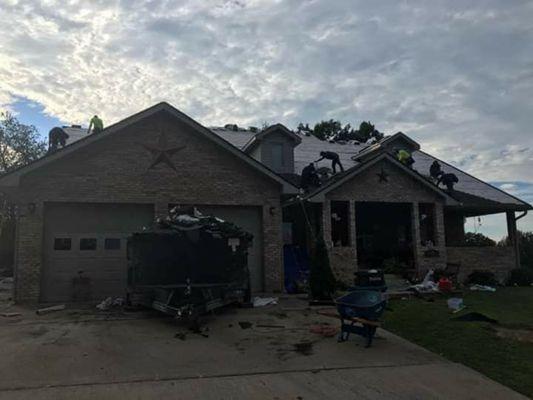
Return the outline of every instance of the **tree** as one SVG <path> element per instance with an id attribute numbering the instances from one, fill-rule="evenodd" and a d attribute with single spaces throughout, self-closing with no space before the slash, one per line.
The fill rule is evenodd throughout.
<path id="1" fill-rule="evenodd" d="M 20 123 L 10 112 L 0 113 L 0 173 L 5 173 L 34 161 L 44 155 L 46 151 L 46 142 L 40 139 L 36 128 L 32 125 L 27 125 Z"/>
<path id="2" fill-rule="evenodd" d="M 335 141 L 333 142 L 355 140 L 362 143 L 366 143 L 371 138 L 378 140 L 382 139 L 384 135 L 380 132 L 369 122 L 363 121 L 360 125 L 358 130 L 353 129 L 349 123 L 343 126 L 341 122 L 337 120 L 329 119 L 331 120 L 324 120 L 314 125 L 314 127 L 310 129 L 309 124 L 300 123 L 297 128 L 297 132 L 306 136 L 313 135 L 321 140 Z"/>
<path id="3" fill-rule="evenodd" d="M 488 237 L 480 233 L 467 232 L 465 235 L 464 240 L 465 246 L 479 247 L 492 246 L 496 246 L 496 242 Z"/>
<path id="4" fill-rule="evenodd" d="M 518 231 L 517 234 L 519 246 L 521 266 L 525 268 L 533 269 L 533 232 L 526 232 Z M 498 246 L 510 246 L 511 244 L 509 238 L 505 236 L 499 243 L 498 241 Z"/>
<path id="5" fill-rule="evenodd" d="M 335 278 L 331 269 L 328 252 L 324 239 L 320 235 L 315 243 L 315 247 L 312 255 L 309 282 L 311 298 L 316 299 L 330 299 L 335 290 Z"/>

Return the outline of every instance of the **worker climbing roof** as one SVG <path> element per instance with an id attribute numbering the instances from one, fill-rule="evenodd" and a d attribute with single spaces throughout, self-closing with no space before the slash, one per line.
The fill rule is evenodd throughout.
<path id="1" fill-rule="evenodd" d="M 103 122 L 97 115 L 95 115 L 91 118 L 88 130 L 89 135 L 91 133 L 98 133 L 104 129 Z M 92 132 L 91 131 L 92 128 Z"/>

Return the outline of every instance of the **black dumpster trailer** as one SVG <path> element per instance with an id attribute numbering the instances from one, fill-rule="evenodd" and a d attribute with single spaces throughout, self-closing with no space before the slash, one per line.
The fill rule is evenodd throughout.
<path id="1" fill-rule="evenodd" d="M 157 223 L 154 230 L 136 233 L 128 238 L 128 300 L 132 303 L 141 304 L 178 318 L 196 318 L 202 314 L 232 303 L 245 303 L 250 301 L 250 280 L 247 262 L 248 248 L 253 236 L 234 225 L 214 217 L 197 217 L 189 215 L 185 216 L 171 213 L 170 217 Z"/>

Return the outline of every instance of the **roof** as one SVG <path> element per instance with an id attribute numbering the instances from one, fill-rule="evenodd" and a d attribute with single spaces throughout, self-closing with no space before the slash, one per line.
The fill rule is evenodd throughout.
<path id="1" fill-rule="evenodd" d="M 353 156 L 353 159 L 357 161 L 362 161 L 374 152 L 385 148 L 389 145 L 396 141 L 402 141 L 408 144 L 414 150 L 420 150 L 420 145 L 415 141 L 410 138 L 402 132 L 397 132 L 396 134 L 384 137 L 380 140 L 372 145 L 368 146 L 358 153 Z"/>
<path id="2" fill-rule="evenodd" d="M 320 151 L 330 151 L 338 153 L 342 164 L 348 170 L 360 164 L 365 164 L 383 152 L 386 144 L 398 138 L 405 140 L 416 149 L 420 149 L 420 145 L 401 132 L 394 135 L 386 137 L 374 144 L 361 144 L 354 142 L 344 144 L 322 141 L 314 136 L 299 135 L 302 140 L 300 144 L 294 148 L 295 173 L 300 174 L 304 167 L 319 158 Z M 455 185 L 456 191 L 464 193 L 475 197 L 469 197 L 471 206 L 475 204 L 482 205 L 480 201 L 476 203 L 472 202 L 473 198 L 483 199 L 494 202 L 493 206 L 497 205 L 517 209 L 533 209 L 529 204 L 508 193 L 473 176 L 420 150 L 415 150 L 412 155 L 415 160 L 413 170 L 423 177 L 428 177 L 430 165 L 437 159 L 445 172 L 453 172 L 459 178 L 459 182 Z M 211 128 L 214 132 L 241 150 L 251 139 L 256 133 L 243 130 L 238 132 L 222 128 Z M 337 173 L 327 185 L 332 184 L 343 177 Z M 323 160 L 317 166 L 329 166 L 328 160 Z M 362 155 L 365 161 L 361 163 L 355 160 Z M 464 195 L 459 201 L 466 200 Z M 490 203 L 483 203 L 485 207 Z M 366 156 L 372 154 L 372 158 Z"/>
<path id="3" fill-rule="evenodd" d="M 80 126 L 63 126 L 62 129 L 70 136 L 67 140 L 67 145 L 75 142 L 86 137 L 88 133 L 88 129 L 84 128 Z"/>
<path id="4" fill-rule="evenodd" d="M 298 189 L 294 185 L 259 162 L 238 149 L 211 130 L 203 126 L 171 105 L 165 102 L 161 102 L 153 106 L 124 119 L 106 128 L 100 132 L 85 136 L 68 144 L 64 147 L 20 168 L 14 170 L 0 177 L 0 186 L 17 186 L 21 176 L 33 170 L 44 166 L 67 155 L 79 150 L 92 143 L 115 133 L 143 119 L 162 111 L 169 113 L 183 122 L 208 139 L 216 143 L 229 152 L 241 159 L 253 168 L 281 184 L 283 188 L 283 193 L 297 193 Z"/>
<path id="5" fill-rule="evenodd" d="M 323 195 L 340 186 L 354 177 L 382 160 L 386 160 L 392 163 L 409 175 L 420 182 L 424 186 L 446 200 L 446 205 L 459 205 L 459 202 L 448 193 L 438 187 L 416 171 L 406 166 L 386 152 L 384 152 L 379 155 L 366 162 L 361 163 L 342 173 L 334 175 L 333 178 L 307 196 L 306 198 L 310 200 L 322 200 Z"/>
<path id="6" fill-rule="evenodd" d="M 281 133 L 287 137 L 297 145 L 301 143 L 302 140 L 300 135 L 298 135 L 291 131 L 282 124 L 278 123 L 270 126 L 260 132 L 253 135 L 247 143 L 241 148 L 244 152 L 248 153 L 256 147 L 257 147 L 262 139 L 268 135 L 276 132 Z"/>

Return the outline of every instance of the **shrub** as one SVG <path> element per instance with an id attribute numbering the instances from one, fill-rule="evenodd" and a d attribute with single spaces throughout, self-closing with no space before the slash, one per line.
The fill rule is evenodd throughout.
<path id="1" fill-rule="evenodd" d="M 466 283 L 469 285 L 476 284 L 488 286 L 496 286 L 498 283 L 495 276 L 493 272 L 486 270 L 474 270 L 468 277 Z"/>
<path id="2" fill-rule="evenodd" d="M 533 282 L 533 270 L 526 268 L 517 268 L 510 271 L 510 274 L 506 285 L 515 286 L 530 286 Z"/>
<path id="3" fill-rule="evenodd" d="M 331 269 L 330 265 L 328 252 L 323 238 L 319 237 L 317 240 L 311 261 L 309 284 L 311 297 L 316 300 L 331 299 L 331 297 L 335 291 L 335 278 Z"/>

